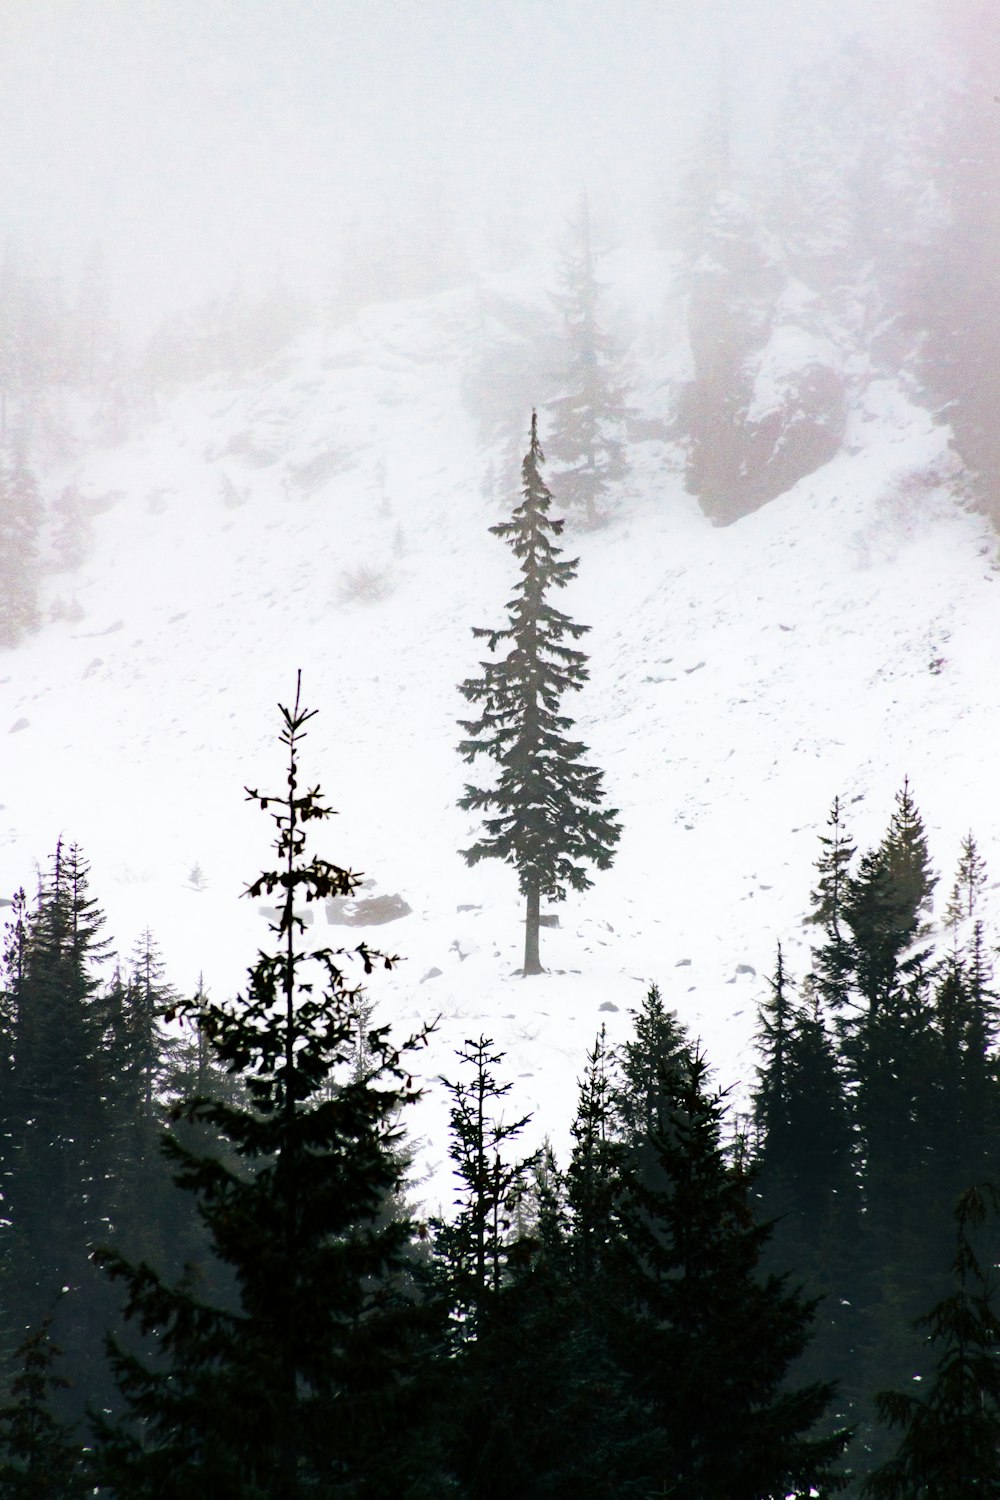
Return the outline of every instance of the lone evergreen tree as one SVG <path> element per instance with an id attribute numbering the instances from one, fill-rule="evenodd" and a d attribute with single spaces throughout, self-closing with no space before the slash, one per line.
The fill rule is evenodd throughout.
<path id="1" fill-rule="evenodd" d="M 358 1068 L 357 1023 L 363 1001 L 345 966 L 354 957 L 365 973 L 393 961 L 361 945 L 351 954 L 323 947 L 303 949 L 302 904 L 352 894 L 360 881 L 352 872 L 306 852 L 307 825 L 330 815 L 318 788 L 299 790 L 299 756 L 304 730 L 313 713 L 301 706 L 297 689 L 294 707 L 281 709 L 288 757 L 287 788 L 281 795 L 247 792 L 277 823 L 277 863 L 249 886 L 248 896 L 280 892 L 274 951 L 257 956 L 246 995 L 232 1003 L 201 1001 L 195 1018 L 216 1057 L 245 1085 L 244 1099 L 190 1097 L 175 1110 L 177 1118 L 214 1127 L 223 1150 L 201 1152 L 168 1135 L 178 1185 L 195 1194 L 220 1269 L 227 1273 L 228 1295 L 211 1300 L 188 1278 L 171 1285 L 147 1264 L 132 1265 L 111 1250 L 100 1253 L 104 1266 L 127 1289 L 127 1315 L 159 1349 L 155 1363 L 112 1341 L 111 1358 L 126 1410 L 123 1422 L 97 1419 L 97 1477 L 118 1500 L 184 1500 L 203 1495 L 225 1500 L 361 1497 L 405 1490 L 422 1455 L 406 1416 L 413 1388 L 411 1356 L 422 1316 L 411 1294 L 411 1225 L 405 1214 L 382 1212 L 405 1171 L 397 1149 L 399 1109 L 416 1096 L 402 1050 L 392 1046 L 385 1028 L 371 1028 L 365 1039 L 365 1066 Z M 190 1012 L 196 1002 L 178 1002 L 173 1014 Z"/>
<path id="2" fill-rule="evenodd" d="M 466 700 L 483 705 L 479 719 L 460 722 L 468 736 L 458 747 L 465 762 L 484 754 L 501 768 L 496 784 L 484 787 L 467 785 L 458 805 L 464 809 L 496 813 L 484 819 L 485 835 L 462 854 L 471 865 L 486 857 L 499 858 L 516 867 L 527 908 L 523 975 L 540 974 L 539 935 L 541 897 L 562 901 L 569 887 L 579 891 L 591 886 L 585 864 L 608 868 L 621 830 L 614 810 L 604 810 L 603 772 L 582 762 L 586 746 L 567 737 L 574 721 L 558 712 L 563 693 L 581 688 L 588 675 L 585 654 L 562 642 L 579 639 L 589 628 L 575 623 L 548 602 L 549 589 L 565 587 L 576 575 L 577 560 L 562 559 L 556 541 L 565 523 L 550 516 L 552 496 L 539 471 L 544 458 L 537 432 L 537 414 L 532 412 L 530 445 L 522 465 L 522 500 L 509 520 L 489 529 L 508 543 L 520 563 L 521 580 L 508 608 L 508 625 L 498 628 L 473 628 L 474 637 L 487 640 L 492 653 L 500 641 L 511 643 L 507 656 L 482 662 L 483 676 L 465 680 L 459 687 Z"/>

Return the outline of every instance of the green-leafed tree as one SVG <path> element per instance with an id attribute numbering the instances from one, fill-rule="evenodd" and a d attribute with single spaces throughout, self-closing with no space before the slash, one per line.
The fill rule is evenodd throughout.
<path id="1" fill-rule="evenodd" d="M 524 976 L 542 973 L 539 950 L 540 900 L 563 900 L 569 888 L 580 891 L 592 884 L 585 866 L 609 867 L 621 830 L 613 809 L 604 808 L 603 772 L 584 763 L 585 745 L 568 737 L 574 722 L 559 711 L 563 694 L 581 688 L 588 676 L 585 654 L 564 642 L 578 640 L 590 627 L 576 624 L 550 603 L 550 591 L 565 587 L 576 574 L 576 561 L 561 558 L 557 541 L 564 523 L 550 516 L 552 496 L 541 475 L 542 453 L 533 412 L 529 449 L 522 464 L 523 498 L 510 519 L 489 529 L 509 545 L 520 565 L 520 582 L 508 606 L 508 624 L 497 628 L 473 628 L 494 653 L 501 641 L 508 646 L 507 655 L 481 662 L 483 676 L 464 680 L 459 689 L 467 700 L 482 707 L 479 718 L 460 722 L 467 735 L 458 748 L 466 763 L 483 756 L 497 763 L 499 776 L 487 786 L 467 785 L 458 806 L 484 814 L 484 836 L 462 854 L 471 865 L 484 858 L 499 858 L 515 867 L 526 904 Z"/>
<path id="2" fill-rule="evenodd" d="M 390 960 L 360 944 L 352 953 L 305 945 L 304 905 L 355 892 L 358 876 L 306 850 L 310 825 L 329 816 L 318 787 L 301 788 L 299 762 L 302 737 L 313 713 L 302 707 L 297 689 L 294 707 L 281 709 L 288 787 L 276 795 L 247 792 L 275 820 L 277 862 L 248 887 L 251 898 L 280 893 L 272 950 L 258 954 L 245 995 L 230 1003 L 201 1001 L 195 1019 L 215 1056 L 246 1088 L 245 1102 L 191 1096 L 176 1111 L 178 1118 L 214 1129 L 224 1149 L 204 1151 L 166 1137 L 179 1188 L 194 1194 L 218 1265 L 228 1278 L 228 1294 L 210 1301 L 190 1278 L 171 1284 L 148 1264 L 134 1265 L 110 1250 L 99 1257 L 127 1294 L 127 1316 L 158 1352 L 152 1360 L 119 1340 L 109 1350 L 124 1410 L 121 1421 L 95 1418 L 97 1475 L 114 1500 L 207 1496 L 222 1500 L 380 1497 L 416 1486 L 424 1456 L 413 1417 L 415 1354 L 425 1315 L 413 1291 L 410 1219 L 382 1210 L 401 1182 L 398 1112 L 415 1096 L 404 1047 L 394 1046 L 385 1027 L 368 1031 L 365 1068 L 356 1068 L 359 986 L 349 974 L 352 958 L 364 974 Z"/>
<path id="3" fill-rule="evenodd" d="M 813 1307 L 781 1277 L 764 1273 L 760 1260 L 771 1230 L 754 1222 L 744 1166 L 730 1157 L 722 1140 L 724 1097 L 708 1089 L 705 1059 L 696 1054 L 661 1072 L 661 1119 L 650 1138 L 658 1173 L 633 1171 L 622 1205 L 624 1232 L 617 1247 L 618 1355 L 631 1395 L 646 1414 L 646 1435 L 637 1476 L 651 1493 L 682 1494 L 689 1500 L 787 1500 L 787 1496 L 830 1495 L 843 1486 L 836 1469 L 847 1440 L 846 1431 L 818 1432 L 832 1399 L 832 1388 L 822 1383 L 794 1386 L 788 1375 L 809 1341 Z"/>
<path id="4" fill-rule="evenodd" d="M 995 1290 L 973 1242 L 973 1233 L 983 1225 L 989 1205 L 996 1207 L 996 1189 L 972 1186 L 961 1195 L 955 1210 L 957 1233 L 953 1291 L 919 1321 L 927 1330 L 928 1353 L 935 1358 L 933 1370 L 922 1382 L 921 1393 L 886 1391 L 877 1397 L 881 1421 L 902 1434 L 895 1454 L 867 1477 L 862 1492 L 876 1500 L 968 1500 L 972 1497 L 1000 1497 L 1000 1363 L 996 1357 L 1000 1337 L 1000 1319 L 995 1304 Z"/>
<path id="5" fill-rule="evenodd" d="M 605 504 L 609 486 L 626 474 L 623 401 L 612 342 L 602 328 L 600 316 L 601 289 L 596 273 L 588 202 L 585 194 L 576 220 L 571 227 L 571 243 L 562 263 L 560 292 L 554 297 L 565 324 L 565 364 L 561 392 L 547 407 L 551 420 L 550 457 L 557 463 L 559 490 L 568 509 L 591 528 L 606 520 Z"/>

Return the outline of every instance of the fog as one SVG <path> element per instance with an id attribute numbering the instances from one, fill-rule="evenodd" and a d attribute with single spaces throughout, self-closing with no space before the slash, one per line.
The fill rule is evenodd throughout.
<path id="1" fill-rule="evenodd" d="M 584 186 L 610 238 L 644 234 L 663 214 L 687 151 L 726 77 L 737 154 L 750 163 L 764 159 L 789 81 L 857 33 L 892 50 L 905 69 L 908 43 L 934 24 L 930 5 L 844 0 L 627 0 L 612 9 L 599 0 L 513 0 L 496 6 L 457 0 L 74 0 L 7 0 L 0 10 L 0 231 L 19 257 L 71 282 L 98 245 L 105 261 L 117 315 L 128 327 L 147 328 L 162 314 L 225 289 L 236 278 L 280 275 L 326 298 L 342 278 L 363 276 L 380 241 L 393 235 L 442 249 L 464 272 L 495 266 L 547 246 Z"/>

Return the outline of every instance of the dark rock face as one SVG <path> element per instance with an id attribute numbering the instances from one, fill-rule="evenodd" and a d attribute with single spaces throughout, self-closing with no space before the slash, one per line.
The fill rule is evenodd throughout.
<path id="1" fill-rule="evenodd" d="M 382 925 L 397 920 L 411 913 L 411 908 L 398 893 L 357 899 L 345 898 L 335 898 L 326 903 L 327 920 L 331 925 L 368 926 Z"/>
<path id="2" fill-rule="evenodd" d="M 685 486 L 697 496 L 707 515 L 719 524 L 729 524 L 761 507 L 831 460 L 840 449 L 846 425 L 847 397 L 843 375 L 834 364 L 806 353 L 799 368 L 784 368 L 774 399 L 762 404 L 755 396 L 755 387 L 767 353 L 763 349 L 755 356 L 719 370 L 714 379 L 691 382 L 682 401 L 681 423 L 690 436 Z"/>

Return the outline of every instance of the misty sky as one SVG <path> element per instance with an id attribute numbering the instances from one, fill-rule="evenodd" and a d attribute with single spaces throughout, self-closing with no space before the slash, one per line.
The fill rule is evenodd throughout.
<path id="1" fill-rule="evenodd" d="M 403 205 L 450 195 L 474 258 L 514 202 L 548 238 L 584 185 L 611 220 L 644 228 L 716 90 L 725 52 L 741 150 L 752 156 L 765 150 L 771 114 L 790 75 L 857 29 L 883 40 L 931 13 L 927 0 L 659 0 L 505 0 L 23 0 L 0 0 L 0 229 L 20 251 L 71 279 L 92 244 L 101 242 L 125 314 L 188 302 L 271 260 L 323 282 L 336 274 L 337 247 L 347 221 L 378 225 Z"/>

